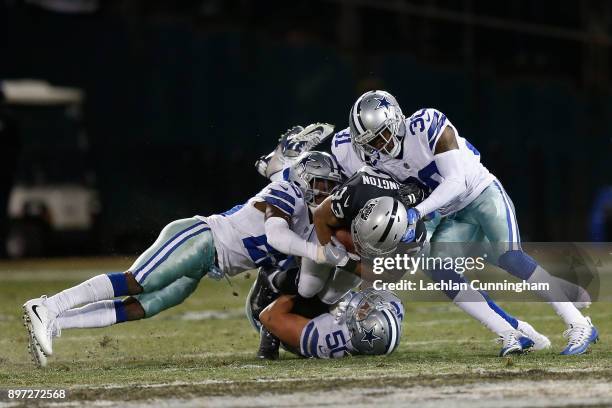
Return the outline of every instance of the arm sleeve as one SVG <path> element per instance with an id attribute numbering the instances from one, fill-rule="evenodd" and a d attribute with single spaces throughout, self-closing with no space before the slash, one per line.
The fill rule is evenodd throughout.
<path id="1" fill-rule="evenodd" d="M 264 226 L 268 244 L 283 254 L 304 257 L 308 258 L 316 262 L 318 257 L 318 245 L 307 241 L 291 230 L 286 220 L 280 217 L 270 217 L 265 222 Z"/>
<path id="2" fill-rule="evenodd" d="M 460 152 L 457 148 L 449 151 L 435 155 L 435 159 L 436 165 L 440 174 L 444 179 L 433 191 L 429 197 L 415 207 L 419 212 L 423 216 L 436 210 L 452 201 L 466 190 L 466 182 L 464 173 L 460 158 Z"/>

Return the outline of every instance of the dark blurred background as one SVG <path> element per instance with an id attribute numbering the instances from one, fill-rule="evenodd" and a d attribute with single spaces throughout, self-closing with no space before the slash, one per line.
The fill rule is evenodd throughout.
<path id="1" fill-rule="evenodd" d="M 0 0 L 0 79 L 34 78 L 82 90 L 86 99 L 77 106 L 25 106 L 3 103 L 0 202 L 4 208 L 14 186 L 81 185 L 95 192 L 90 204 L 95 217 L 64 252 L 72 254 L 138 252 L 172 219 L 223 211 L 249 198 L 267 182 L 253 169 L 254 160 L 272 150 L 281 131 L 293 125 L 321 121 L 336 124 L 338 130 L 347 126 L 348 111 L 355 98 L 366 89 L 383 88 L 396 95 L 406 115 L 426 106 L 439 108 L 481 152 L 484 164 L 501 179 L 516 205 L 524 241 L 612 240 L 612 192 L 605 187 L 612 184 L 612 108 L 610 47 L 612 43 L 612 3 L 608 1 L 365 0 L 294 1 L 194 0 L 175 2 L 156 0 Z M 22 203 L 28 210 L 2 220 L 7 234 L 22 231 L 14 256 L 49 254 L 63 245 L 48 225 L 53 217 L 44 197 L 36 203 Z M 44 237 L 24 250 L 24 243 L 32 234 Z"/>

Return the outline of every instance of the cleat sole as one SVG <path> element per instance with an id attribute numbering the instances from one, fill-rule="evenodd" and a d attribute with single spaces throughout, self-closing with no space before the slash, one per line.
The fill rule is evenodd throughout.
<path id="1" fill-rule="evenodd" d="M 47 358 L 48 356 L 42 349 L 33 334 L 31 327 L 31 320 L 28 314 L 26 307 L 22 307 L 24 312 L 22 316 L 23 324 L 26 328 L 28 332 L 28 344 L 27 349 L 32 361 L 38 368 L 42 368 L 47 365 L 47 361 L 41 361 L 38 356 L 34 348 L 35 346 L 43 357 Z"/>

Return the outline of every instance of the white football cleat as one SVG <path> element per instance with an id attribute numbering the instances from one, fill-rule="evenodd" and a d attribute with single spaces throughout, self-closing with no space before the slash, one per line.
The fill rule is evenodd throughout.
<path id="1" fill-rule="evenodd" d="M 517 330 L 509 330 L 502 333 L 501 334 L 497 341 L 502 343 L 502 348 L 500 351 L 499 356 L 502 357 L 512 354 L 522 354 L 528 352 L 533 347 L 534 343 L 531 339 L 527 338 L 523 333 Z"/>
<path id="2" fill-rule="evenodd" d="M 529 323 L 522 321 L 518 320 L 518 325 L 517 329 L 527 337 L 533 341 L 534 343 L 532 350 L 542 350 L 550 348 L 551 344 L 550 340 L 545 336 L 536 331 Z"/>
<path id="3" fill-rule="evenodd" d="M 47 356 L 51 356 L 53 351 L 52 348 L 52 338 L 55 331 L 57 331 L 56 326 L 55 317 L 51 315 L 45 304 L 46 296 L 41 297 L 29 300 L 23 305 L 24 315 L 24 320 L 29 331 L 36 341 L 43 353 Z"/>
<path id="4" fill-rule="evenodd" d="M 32 334 L 28 327 L 28 323 L 24 314 L 24 325 L 28 330 L 28 351 L 31 356 L 34 363 L 39 367 L 45 367 L 47 364 L 47 357 L 42 351 L 36 340 Z"/>
<path id="5" fill-rule="evenodd" d="M 565 349 L 559 354 L 564 355 L 577 355 L 585 353 L 588 349 L 590 345 L 596 343 L 599 339 L 598 329 L 593 325 L 589 317 L 586 317 L 587 324 L 580 324 L 578 323 L 569 325 L 568 329 L 564 331 L 563 336 L 568 339 L 568 343 Z"/>

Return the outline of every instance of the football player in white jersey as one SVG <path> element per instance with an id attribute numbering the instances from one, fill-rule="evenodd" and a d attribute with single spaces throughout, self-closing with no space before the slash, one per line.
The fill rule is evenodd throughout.
<path id="1" fill-rule="evenodd" d="M 351 291 L 327 310 L 310 318 L 294 311 L 294 297 L 286 295 L 281 296 L 260 313 L 261 323 L 267 331 L 280 339 L 287 350 L 304 357 L 315 358 L 338 358 L 350 355 L 383 355 L 392 353 L 400 343 L 404 310 L 401 300 L 390 292 L 368 288 L 358 292 Z M 274 359 L 279 358 L 277 351 Z"/>
<path id="2" fill-rule="evenodd" d="M 332 151 L 345 175 L 350 176 L 366 163 L 385 171 L 401 181 L 414 176 L 431 189 L 429 197 L 415 207 L 408 209 L 409 226 L 405 238 L 411 239 L 418 220 L 435 211 L 443 217 L 431 238 L 431 242 L 490 242 L 495 253 L 489 260 L 520 279 L 533 283 L 548 283 L 552 290 L 537 293 L 549 303 L 569 327 L 564 334 L 569 343 L 561 353 L 565 355 L 582 354 L 598 339 L 598 331 L 564 294 L 555 279 L 532 258 L 521 249 L 519 231 L 513 204 L 499 181 L 480 163 L 480 154 L 476 148 L 463 138 L 443 113 L 435 109 L 421 109 L 406 119 L 395 98 L 386 91 L 369 91 L 360 96 L 351 108 L 349 116 L 349 128 L 337 133 L 332 140 Z"/>
<path id="3" fill-rule="evenodd" d="M 327 198 L 314 212 L 314 221 L 320 243 L 328 243 L 333 233 L 333 229 L 343 225 L 342 221 L 350 225 L 355 215 L 369 199 L 380 196 L 398 197 L 406 194 L 401 200 L 408 208 L 423 201 L 422 190 L 414 184 L 389 184 L 389 189 L 401 189 L 397 191 L 385 191 L 370 184 L 385 186 L 383 182 L 373 184 L 370 180 L 387 174 L 383 172 L 377 175 L 376 171 L 363 165 L 361 161 L 348 162 L 346 174 L 350 174 L 351 169 L 357 169 L 332 197 Z M 502 345 L 500 356 L 523 352 L 532 341 L 534 343 L 533 350 L 541 350 L 550 347 L 550 340 L 538 332 L 529 324 L 510 315 L 493 301 L 486 293 L 470 289 L 462 291 L 444 291 L 455 304 L 498 335 Z M 333 303 L 349 289 L 358 285 L 361 279 L 342 269 L 331 275 L 331 268 L 317 265 L 305 259 L 302 263 L 304 275 L 320 276 L 319 280 L 311 279 L 308 286 L 301 279 L 301 286 L 311 292 L 318 291 L 317 296 L 329 304 Z M 309 145 L 304 142 L 320 124 L 314 124 L 303 128 L 297 125 L 282 136 L 278 147 L 265 158 L 270 165 L 261 168 L 261 161 L 256 166 L 265 177 L 282 178 L 283 168 L 277 163 L 287 163 L 303 149 Z M 279 292 L 294 294 L 291 288 L 294 273 L 261 270 L 258 276 L 258 281 L 249 297 L 254 299 L 249 306 L 253 315 L 247 313 L 251 321 L 258 319 L 259 312 L 277 297 Z M 465 278 L 452 271 L 429 271 L 430 277 L 436 281 L 452 281 L 458 283 L 466 283 Z M 332 153 L 342 153 L 342 147 L 347 147 L 352 150 L 347 129 L 335 135 L 332 141 Z M 273 349 L 263 343 L 267 336 L 262 331 L 262 343 L 259 356 L 266 359 L 266 350 Z M 425 223 L 429 234 L 434 230 L 440 217 Z M 368 182 L 362 185 L 360 174 L 367 175 Z M 338 210 L 336 215 L 332 209 L 332 203 L 335 199 Z M 411 194 L 403 190 L 412 185 Z M 272 290 L 265 290 L 267 280 Z M 347 213 L 349 217 L 343 217 L 339 213 Z M 314 295 L 303 290 L 301 294 Z M 333 281 L 324 281 L 331 276 Z M 289 157 L 283 157 L 288 151 Z M 341 220 L 337 217 L 348 219 Z M 268 342 L 274 343 L 273 339 Z"/>
<path id="4" fill-rule="evenodd" d="M 179 304 L 191 294 L 205 275 L 230 276 L 262 266 L 286 268 L 291 265 L 294 256 L 309 258 L 314 262 L 332 268 L 347 261 L 348 256 L 345 250 L 332 244 L 320 246 L 312 229 L 309 207 L 315 206 L 326 198 L 334 187 L 341 182 L 341 176 L 333 158 L 327 153 L 309 152 L 301 156 L 290 170 L 289 181 L 272 182 L 244 205 L 234 207 L 226 213 L 205 217 L 197 216 L 172 222 L 165 227 L 151 247 L 144 252 L 125 273 L 114 273 L 98 275 L 80 284 L 49 297 L 45 296 L 27 301 L 24 305 L 24 322 L 28 330 L 29 348 L 34 361 L 40 366 L 46 365 L 48 356 L 52 355 L 52 338 L 59 336 L 62 329 L 104 327 L 123 322 L 151 317 L 164 310 Z M 114 298 L 130 296 L 121 300 Z"/>
<path id="5" fill-rule="evenodd" d="M 246 314 L 253 326 L 257 328 L 261 319 L 261 310 L 267 306 L 282 294 L 296 296 L 290 302 L 292 307 L 285 311 L 305 317 L 316 317 L 309 314 L 322 308 L 327 310 L 361 282 L 360 273 L 352 271 L 360 269 L 358 263 L 337 265 L 332 274 L 332 268 L 327 264 L 323 276 L 302 258 L 298 280 L 294 271 L 260 271 L 246 302 Z M 364 256 L 369 256 L 374 250 L 378 254 L 389 254 L 395 251 L 407 227 L 406 210 L 401 202 L 389 196 L 379 196 L 362 203 L 362 208 L 358 209 L 359 215 L 353 221 L 351 229 L 355 244 L 355 251 Z M 271 359 L 278 358 L 279 339 L 264 326 L 261 330 L 260 347 L 258 353 L 258 358 Z M 319 274 L 315 278 L 323 280 L 322 287 L 316 288 L 310 296 L 304 296 L 304 274 Z M 278 331 L 282 331 L 283 324 L 273 326 Z M 376 228 L 384 224 L 387 228 Z M 312 283 L 307 287 L 312 290 Z M 300 314 L 297 310 L 303 310 Z"/>

